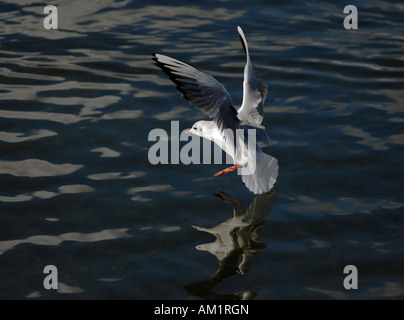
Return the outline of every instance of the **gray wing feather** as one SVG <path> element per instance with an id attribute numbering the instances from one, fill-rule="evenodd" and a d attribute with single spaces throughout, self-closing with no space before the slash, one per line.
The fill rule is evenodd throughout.
<path id="1" fill-rule="evenodd" d="M 184 98 L 192 105 L 213 119 L 221 130 L 230 129 L 234 132 L 239 126 L 240 121 L 237 117 L 237 111 L 234 107 L 230 95 L 223 85 L 210 75 L 195 67 L 182 61 L 160 54 L 152 54 L 154 60 L 157 66 L 161 68 L 170 78 L 176 85 L 177 90 L 181 92 Z"/>
<path id="2" fill-rule="evenodd" d="M 248 48 L 247 41 L 241 28 L 238 27 L 239 36 L 247 57 L 247 62 L 244 70 L 243 97 L 243 102 L 238 111 L 239 115 L 238 116 L 241 121 L 251 125 L 263 128 L 264 112 L 263 107 L 266 97 L 268 89 L 267 85 L 261 77 L 256 69 L 254 64 L 251 63 Z"/>

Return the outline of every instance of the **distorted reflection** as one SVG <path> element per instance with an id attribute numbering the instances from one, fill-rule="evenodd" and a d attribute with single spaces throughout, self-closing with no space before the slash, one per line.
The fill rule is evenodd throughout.
<path id="1" fill-rule="evenodd" d="M 195 296 L 205 299 L 223 299 L 246 300 L 254 298 L 256 294 L 250 291 L 226 294 L 220 294 L 213 291 L 214 287 L 224 279 L 234 275 L 237 273 L 244 274 L 250 271 L 250 263 L 255 255 L 261 252 L 267 246 L 261 242 L 261 235 L 265 221 L 266 216 L 271 212 L 271 205 L 274 201 L 276 197 L 276 193 L 274 189 L 269 192 L 259 195 L 251 202 L 247 210 L 243 209 L 241 202 L 222 192 L 215 194 L 217 198 L 230 204 L 233 208 L 233 217 L 213 227 L 209 228 L 191 225 L 194 229 L 212 234 L 217 238 L 213 243 L 202 244 L 197 246 L 198 250 L 209 252 L 217 258 L 219 263 L 219 267 L 215 273 L 208 279 L 185 286 L 185 290 L 188 295 Z"/>

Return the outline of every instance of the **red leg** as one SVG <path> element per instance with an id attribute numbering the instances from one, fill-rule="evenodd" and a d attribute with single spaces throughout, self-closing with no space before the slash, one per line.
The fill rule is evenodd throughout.
<path id="1" fill-rule="evenodd" d="M 230 172 L 237 170 L 237 169 L 243 167 L 240 165 L 235 165 L 230 167 L 229 167 L 214 174 L 214 177 L 216 177 L 227 173 Z"/>
<path id="2" fill-rule="evenodd" d="M 220 191 L 220 193 L 229 199 L 237 203 L 238 203 L 238 204 L 241 208 L 241 201 L 240 201 L 236 199 L 235 199 L 226 193 L 222 191 Z"/>
<path id="3" fill-rule="evenodd" d="M 225 199 L 219 194 L 215 193 L 214 196 L 216 197 L 222 201 L 223 201 L 232 205 L 233 209 L 235 209 L 235 207 L 234 203 L 231 202 Z"/>

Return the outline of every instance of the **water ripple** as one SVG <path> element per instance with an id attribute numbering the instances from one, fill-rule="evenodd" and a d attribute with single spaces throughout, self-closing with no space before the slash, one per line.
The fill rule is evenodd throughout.
<path id="1" fill-rule="evenodd" d="M 127 233 L 128 229 L 122 228 L 120 229 L 108 229 L 97 232 L 89 233 L 72 232 L 68 233 L 61 234 L 56 236 L 48 235 L 41 235 L 31 236 L 24 239 L 12 240 L 0 241 L 0 255 L 1 255 L 8 251 L 13 249 L 17 246 L 21 244 L 28 243 L 34 245 L 59 246 L 62 242 L 66 241 L 85 242 L 85 243 L 101 241 L 132 237 Z"/>
<path id="2" fill-rule="evenodd" d="M 10 196 L 0 196 L 0 202 L 23 202 L 33 200 L 34 198 L 41 199 L 49 199 L 57 196 L 63 194 L 75 194 L 92 192 L 95 190 L 91 187 L 86 185 L 66 185 L 58 188 L 58 192 L 44 190 L 34 191 L 29 193 L 21 194 Z"/>
<path id="3" fill-rule="evenodd" d="M 183 100 L 173 84 L 154 66 L 149 52 L 161 52 L 191 63 L 211 74 L 226 86 L 237 106 L 242 102 L 242 80 L 245 58 L 235 27 L 241 23 L 248 39 L 251 57 L 268 86 L 268 96 L 265 105 L 265 124 L 274 143 L 266 149 L 281 162 L 278 197 L 261 238 L 269 246 L 261 252 L 247 281 L 259 298 L 322 297 L 338 299 L 351 298 L 356 294 L 334 288 L 342 275 L 334 270 L 347 261 L 367 267 L 369 283 L 362 282 L 362 296 L 400 298 L 404 287 L 396 281 L 402 276 L 402 221 L 404 96 L 402 87 L 404 70 L 402 4 L 385 1 L 363 1 L 359 8 L 359 30 L 344 30 L 343 6 L 335 2 L 300 1 L 276 1 L 271 4 L 260 1 L 227 1 L 196 3 L 98 0 L 85 2 L 78 0 L 54 2 L 59 12 L 59 30 L 44 30 L 44 4 L 33 0 L 1 1 L 0 24 L 0 210 L 1 287 L 0 296 L 27 298 L 48 297 L 38 287 L 32 269 L 43 270 L 43 264 L 69 265 L 64 282 L 59 283 L 59 293 L 76 293 L 78 297 L 184 298 L 184 280 L 199 279 L 201 270 L 207 271 L 204 257 L 195 252 L 196 238 L 183 220 L 201 221 L 200 225 L 214 225 L 232 216 L 232 206 L 211 197 L 220 190 L 240 195 L 244 206 L 250 198 L 238 176 L 230 175 L 217 179 L 212 177 L 213 165 L 151 165 L 148 160 L 148 133 L 155 128 L 170 130 L 170 120 L 179 120 L 181 128 L 187 128 L 204 116 Z M 85 243 L 131 237 L 127 230 L 139 230 L 126 242 L 108 241 L 88 248 L 84 245 L 67 245 L 67 241 Z M 232 290 L 241 278 L 222 281 L 222 291 Z"/>
<path id="4" fill-rule="evenodd" d="M 31 134 L 27 136 L 27 133 L 7 132 L 0 132 L 0 140 L 5 142 L 12 143 L 21 143 L 21 142 L 37 140 L 43 138 L 49 137 L 57 135 L 57 133 L 53 131 L 45 129 L 39 129 L 37 130 L 33 130 Z"/>
<path id="5" fill-rule="evenodd" d="M 25 159 L 27 160 L 15 161 L 10 161 L 0 160 L 0 174 L 7 174 L 19 177 L 29 177 L 33 178 L 40 177 L 46 177 L 66 175 L 70 174 L 84 167 L 83 165 L 76 165 L 68 163 L 62 164 L 54 164 L 44 160 L 34 159 Z"/>

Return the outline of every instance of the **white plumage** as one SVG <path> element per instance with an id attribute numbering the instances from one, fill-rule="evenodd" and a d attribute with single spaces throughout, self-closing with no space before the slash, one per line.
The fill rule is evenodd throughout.
<path id="1" fill-rule="evenodd" d="M 263 105 L 265 101 L 267 92 L 267 86 L 260 76 L 251 62 L 246 38 L 241 28 L 237 27 L 238 33 L 246 55 L 247 61 L 244 69 L 243 100 L 241 107 L 237 110 L 235 109 L 230 95 L 223 85 L 211 76 L 199 69 L 189 64 L 161 54 L 153 54 L 153 59 L 156 63 L 172 80 L 185 99 L 198 109 L 213 119 L 213 121 L 199 121 L 194 124 L 189 132 L 210 140 L 218 145 L 233 158 L 234 166 L 218 172 L 216 176 L 238 169 L 242 179 L 248 189 L 255 194 L 260 194 L 270 191 L 276 182 L 279 168 L 277 159 L 262 152 L 255 142 L 261 142 L 268 145 L 270 141 L 263 124 L 264 118 Z"/>

